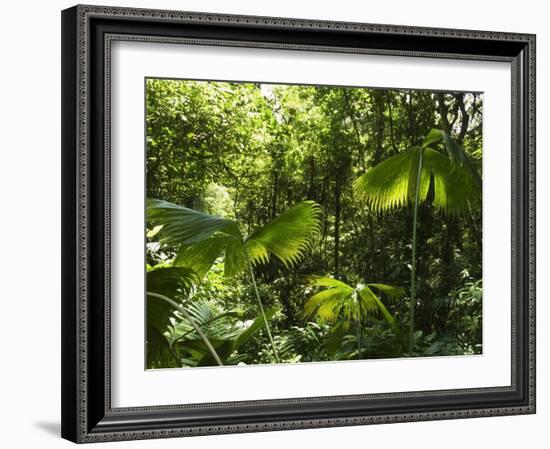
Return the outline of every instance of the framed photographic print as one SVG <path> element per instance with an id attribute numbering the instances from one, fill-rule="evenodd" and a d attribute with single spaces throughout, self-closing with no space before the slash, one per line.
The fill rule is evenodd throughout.
<path id="1" fill-rule="evenodd" d="M 76 6 L 62 12 L 62 189 L 63 193 L 62 336 L 62 436 L 76 443 L 535 413 L 535 39 L 534 35 L 90 6 Z"/>

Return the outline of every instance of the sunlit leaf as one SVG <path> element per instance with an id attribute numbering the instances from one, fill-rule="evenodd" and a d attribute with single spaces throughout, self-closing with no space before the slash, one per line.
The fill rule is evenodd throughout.
<path id="1" fill-rule="evenodd" d="M 163 226 L 159 233 L 160 241 L 164 243 L 179 245 L 188 245 L 202 241 L 210 237 L 216 233 L 223 233 L 239 239 L 240 235 L 237 225 L 234 221 L 214 216 L 161 200 L 150 199 L 147 203 L 147 218 Z"/>
<path id="2" fill-rule="evenodd" d="M 251 243 L 252 249 L 250 256 L 253 262 L 256 263 L 264 261 L 266 253 L 272 253 L 288 267 L 296 264 L 309 248 L 313 234 L 319 232 L 320 223 L 319 218 L 321 210 L 318 204 L 312 201 L 305 201 L 282 213 L 273 220 L 260 228 L 251 235 L 246 241 Z M 257 248 L 252 245 L 260 245 L 264 247 L 266 251 L 262 252 Z"/>
<path id="3" fill-rule="evenodd" d="M 369 314 L 376 314 L 381 313 L 386 320 L 390 323 L 394 323 L 394 319 L 389 313 L 382 302 L 369 286 L 376 288 L 390 295 L 390 293 L 397 297 L 401 294 L 402 289 L 384 284 L 360 284 L 354 288 L 343 282 L 333 278 L 313 276 L 307 279 L 310 286 L 315 287 L 327 287 L 313 295 L 305 302 L 303 314 L 305 318 L 310 318 L 316 316 L 322 320 L 332 322 L 340 318 L 350 321 L 360 316 L 365 317 Z"/>
<path id="4" fill-rule="evenodd" d="M 434 186 L 433 205 L 440 210 L 449 215 L 460 215 L 480 206 L 481 200 L 480 178 L 463 151 L 445 134 L 438 130 L 432 130 L 425 140 L 422 147 L 412 147 L 382 162 L 356 179 L 353 186 L 355 194 L 362 199 L 376 212 L 386 211 L 406 206 L 413 203 L 416 192 L 420 159 L 422 155 L 422 169 L 421 173 L 418 198 L 420 205 L 427 200 L 430 186 Z M 447 149 L 447 155 L 427 146 L 443 140 Z"/>
<path id="5" fill-rule="evenodd" d="M 385 284 L 377 283 L 369 283 L 368 286 L 372 288 L 375 288 L 392 298 L 397 299 L 402 298 L 405 293 L 405 288 L 397 287 Z"/>
<path id="6" fill-rule="evenodd" d="M 373 312 L 375 313 L 380 312 L 386 320 L 392 325 L 395 321 L 384 305 L 379 298 L 369 287 L 368 285 L 357 291 L 362 300 L 364 306 L 368 312 Z"/>
<path id="7" fill-rule="evenodd" d="M 319 231 L 320 221 L 320 208 L 314 201 L 305 201 L 282 213 L 272 221 L 259 228 L 247 238 L 241 235 L 239 227 L 235 221 L 214 216 L 187 208 L 158 200 L 148 200 L 148 218 L 162 226 L 158 234 L 161 242 L 171 244 L 179 248 L 174 265 L 191 269 L 202 278 L 219 257 L 225 256 L 224 270 L 227 276 L 234 276 L 246 270 L 248 258 L 253 266 L 267 263 L 271 253 L 287 267 L 294 265 L 300 260 L 308 249 L 312 238 Z"/>

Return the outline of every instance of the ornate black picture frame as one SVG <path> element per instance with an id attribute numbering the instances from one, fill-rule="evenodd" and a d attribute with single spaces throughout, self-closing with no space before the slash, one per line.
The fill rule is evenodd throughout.
<path id="1" fill-rule="evenodd" d="M 62 12 L 62 436 L 74 442 L 90 442 L 338 426 L 535 413 L 535 35 L 525 34 L 272 18 L 78 5 Z M 340 52 L 510 62 L 512 72 L 511 96 L 512 100 L 512 323 L 511 386 L 502 387 L 341 396 L 130 408 L 111 407 L 110 298 L 110 84 L 110 45 L 116 39 L 163 43 L 187 42 L 256 48 Z"/>

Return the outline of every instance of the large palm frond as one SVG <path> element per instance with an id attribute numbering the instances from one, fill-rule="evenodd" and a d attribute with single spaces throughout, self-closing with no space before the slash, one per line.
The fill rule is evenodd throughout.
<path id="1" fill-rule="evenodd" d="M 418 203 L 422 204 L 427 200 L 430 185 L 433 185 L 433 205 L 447 214 L 456 215 L 467 212 L 479 206 L 481 199 L 481 180 L 479 175 L 466 154 L 447 134 L 434 128 L 428 135 L 421 146 L 412 147 L 382 162 L 359 177 L 353 184 L 354 193 L 361 198 L 376 212 L 380 212 L 403 207 L 414 202 L 418 179 Z M 430 146 L 440 142 L 444 144 L 446 155 Z M 421 173 L 418 177 L 419 166 L 421 166 Z M 418 163 L 422 155 L 422 164 Z"/>
<path id="2" fill-rule="evenodd" d="M 268 262 L 270 252 L 287 267 L 297 263 L 310 244 L 310 240 L 320 227 L 320 208 L 315 202 L 305 201 L 284 212 L 248 237 L 243 236 L 236 221 L 214 216 L 163 201 L 149 199 L 147 210 L 149 219 L 162 226 L 159 232 L 160 241 L 179 247 L 175 265 L 191 269 L 202 278 L 221 255 L 225 255 L 224 264 L 224 275 L 234 276 L 248 269 L 266 330 L 277 362 L 278 357 L 272 335 L 268 323 L 268 315 L 264 309 L 256 284 L 252 266 Z"/>
<path id="3" fill-rule="evenodd" d="M 226 267 L 228 262 L 231 270 L 231 262 L 228 256 L 228 247 L 235 245 L 242 250 L 242 245 L 241 240 L 227 234 L 219 233 L 191 245 L 181 245 L 173 265 L 178 266 L 192 268 L 202 280 L 206 274 L 225 250 L 226 254 Z M 230 274 L 226 268 L 225 273 Z"/>
<path id="4" fill-rule="evenodd" d="M 314 201 L 305 201 L 293 207 L 258 229 L 247 237 L 241 234 L 237 222 L 196 211 L 159 200 L 148 200 L 148 218 L 163 226 L 159 232 L 160 242 L 176 245 L 179 249 L 175 265 L 193 269 L 200 277 L 204 276 L 219 256 L 225 255 L 224 272 L 227 276 L 233 276 L 241 273 L 247 269 L 247 260 L 256 265 L 268 262 L 271 253 L 287 267 L 296 264 L 308 248 L 312 238 L 319 230 L 320 222 L 320 207 Z"/>
<path id="5" fill-rule="evenodd" d="M 333 278 L 313 276 L 307 279 L 309 286 L 325 288 L 310 297 L 304 305 L 304 318 L 311 318 L 315 316 L 324 321 L 333 322 L 340 318 L 349 321 L 361 319 L 369 315 L 382 315 L 385 320 L 391 324 L 395 321 L 378 296 L 372 289 L 376 289 L 392 297 L 402 297 L 405 291 L 401 288 L 379 283 L 359 284 L 355 287 Z"/>
<path id="6" fill-rule="evenodd" d="M 353 186 L 355 194 L 363 199 L 374 211 L 379 212 L 405 206 L 410 203 L 414 206 L 413 217 L 411 278 L 409 312 L 409 352 L 412 352 L 414 340 L 414 315 L 416 296 L 416 245 L 418 206 L 427 200 L 430 187 L 433 186 L 433 206 L 449 215 L 468 213 L 481 205 L 481 178 L 466 154 L 446 132 L 433 128 L 425 138 L 421 146 L 413 147 L 386 160 L 356 179 Z M 446 154 L 434 149 L 434 144 L 443 143 Z"/>
<path id="7" fill-rule="evenodd" d="M 257 230 L 245 240 L 250 259 L 254 263 L 261 263 L 265 261 L 269 253 L 273 254 L 287 267 L 295 265 L 308 249 L 312 235 L 320 231 L 320 222 L 319 218 L 321 210 L 319 205 L 312 201 L 304 201 L 283 213 Z"/>
<path id="8" fill-rule="evenodd" d="M 176 245 L 188 245 L 202 241 L 218 233 L 232 236 L 236 238 L 241 238 L 237 224 L 232 220 L 218 217 L 195 210 L 161 200 L 153 199 L 147 200 L 147 218 L 163 226 L 159 234 L 161 243 L 166 243 Z"/>

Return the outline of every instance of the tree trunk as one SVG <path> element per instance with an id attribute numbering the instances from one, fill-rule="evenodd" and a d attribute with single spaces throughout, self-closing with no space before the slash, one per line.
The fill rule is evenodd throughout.
<path id="1" fill-rule="evenodd" d="M 337 178 L 335 188 L 335 215 L 334 238 L 334 273 L 337 278 L 339 274 L 339 257 L 340 235 L 341 197 L 341 182 L 340 178 Z"/>
<path id="2" fill-rule="evenodd" d="M 317 196 L 315 186 L 315 175 L 316 173 L 315 158 L 312 154 L 310 157 L 310 175 L 308 193 L 308 199 L 314 200 L 316 201 L 317 200 Z"/>
<path id="3" fill-rule="evenodd" d="M 273 173 L 273 187 L 272 191 L 271 212 L 271 220 L 272 220 L 276 217 L 277 211 L 277 198 L 278 190 L 279 172 L 277 167 L 275 167 L 275 169 Z"/>

